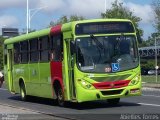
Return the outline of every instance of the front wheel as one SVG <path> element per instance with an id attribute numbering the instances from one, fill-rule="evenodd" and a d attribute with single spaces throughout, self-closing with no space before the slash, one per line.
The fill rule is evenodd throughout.
<path id="1" fill-rule="evenodd" d="M 116 105 L 120 102 L 120 98 L 115 98 L 113 99 L 108 99 L 107 102 L 111 105 Z"/>
<path id="2" fill-rule="evenodd" d="M 24 101 L 28 100 L 27 99 L 26 91 L 24 83 L 21 83 L 20 86 L 20 91 L 21 99 Z"/>

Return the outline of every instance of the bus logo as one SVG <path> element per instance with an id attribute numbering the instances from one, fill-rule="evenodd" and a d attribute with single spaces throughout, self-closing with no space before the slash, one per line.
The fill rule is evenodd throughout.
<path id="1" fill-rule="evenodd" d="M 110 84 L 111 88 L 114 88 L 114 83 L 112 83 Z"/>
<path id="2" fill-rule="evenodd" d="M 120 70 L 119 63 L 112 63 L 112 72 L 116 72 Z"/>

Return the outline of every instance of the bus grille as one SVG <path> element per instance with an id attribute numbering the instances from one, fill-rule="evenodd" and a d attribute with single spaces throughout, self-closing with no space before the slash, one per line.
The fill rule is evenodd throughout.
<path id="1" fill-rule="evenodd" d="M 121 90 L 116 90 L 106 91 L 102 91 L 100 92 L 104 95 L 114 95 L 121 94 L 123 90 L 124 89 L 119 89 Z"/>
<path id="2" fill-rule="evenodd" d="M 109 89 L 116 88 L 120 88 L 128 86 L 128 85 L 130 81 L 131 80 L 118 80 L 120 81 L 106 82 L 93 83 L 93 86 L 97 89 Z"/>

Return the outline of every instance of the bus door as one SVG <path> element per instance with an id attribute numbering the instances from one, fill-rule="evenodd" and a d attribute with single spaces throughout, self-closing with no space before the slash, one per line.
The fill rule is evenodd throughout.
<path id="1" fill-rule="evenodd" d="M 51 63 L 51 77 L 53 83 L 57 78 L 61 84 L 63 88 L 63 84 L 62 69 L 62 35 L 60 34 L 56 34 L 52 36 L 51 37 L 51 55 L 50 57 L 51 61 L 50 65 Z M 54 95 L 53 95 L 54 97 L 56 96 Z"/>
<path id="2" fill-rule="evenodd" d="M 65 41 L 67 42 L 66 47 L 67 45 L 67 53 L 68 65 L 68 69 L 69 81 L 70 95 L 70 96 L 73 100 L 76 99 L 76 94 L 75 89 L 76 91 L 75 87 L 74 74 L 74 60 L 73 47 L 73 43 L 72 42 L 74 41 L 69 40 Z"/>
<path id="3" fill-rule="evenodd" d="M 13 50 L 12 49 L 8 49 L 7 54 L 7 63 L 8 77 L 8 86 L 10 91 L 13 92 L 14 92 L 13 78 Z"/>

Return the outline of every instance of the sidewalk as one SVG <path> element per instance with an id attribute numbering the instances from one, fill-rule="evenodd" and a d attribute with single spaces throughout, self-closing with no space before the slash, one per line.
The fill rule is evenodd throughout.
<path id="1" fill-rule="evenodd" d="M 160 89 L 160 83 L 155 84 L 157 83 L 142 83 L 142 87 L 155 88 Z"/>
<path id="2" fill-rule="evenodd" d="M 4 104 L 1 104 L 0 102 L 0 114 L 39 114 L 30 110 L 25 109 L 12 106 Z"/>
<path id="3" fill-rule="evenodd" d="M 18 107 L 12 106 L 5 104 L 0 103 L 0 120 L 66 120 L 66 119 L 54 116 L 52 116 L 45 114 L 30 110 L 31 109 L 27 109 Z"/>
<path id="4" fill-rule="evenodd" d="M 34 117 L 32 116 L 31 118 L 27 118 L 30 117 L 32 115 L 36 116 L 39 116 L 38 113 L 27 110 L 22 109 L 14 107 L 7 105 L 0 104 L 0 120 L 11 120 L 12 119 L 13 120 L 26 119 L 30 120 L 28 119 L 32 120 L 30 119 L 32 118 L 34 119 L 36 117 L 33 118 Z M 25 119 L 23 115 L 27 116 L 25 117 Z"/>

